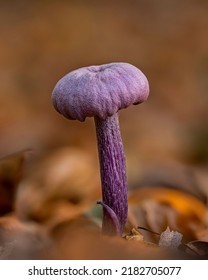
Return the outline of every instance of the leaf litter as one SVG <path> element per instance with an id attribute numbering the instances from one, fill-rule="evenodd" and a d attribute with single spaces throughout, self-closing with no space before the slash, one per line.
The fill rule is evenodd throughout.
<path id="1" fill-rule="evenodd" d="M 113 258 L 123 259 L 152 258 L 158 259 L 163 258 L 179 258 L 185 254 L 185 258 L 205 257 L 207 254 L 206 245 L 207 234 L 206 223 L 207 207 L 198 198 L 183 191 L 175 190 L 158 186 L 153 188 L 149 187 L 133 189 L 129 196 L 129 215 L 124 238 L 111 238 L 101 235 L 100 224 L 94 218 L 101 221 L 101 214 L 96 205 L 96 201 L 100 198 L 98 177 L 94 175 L 96 169 L 94 161 L 90 154 L 78 149 L 65 148 L 55 152 L 40 160 L 35 161 L 31 164 L 26 161 L 23 166 L 24 151 L 1 161 L 1 182 L 12 182 L 12 188 L 13 194 L 10 198 L 11 209 L 0 217 L 0 258 L 4 259 L 63 258 L 79 259 L 84 258 Z M 139 224 L 149 229 L 141 232 L 141 228 L 137 229 Z M 32 166 L 29 168 L 23 167 L 26 163 Z M 186 244 L 185 248 L 181 250 L 182 244 Z M 184 239 L 181 245 L 182 234 Z M 115 247 L 117 252 L 112 253 Z M 10 169 L 10 173 L 4 171 Z M 2 183 L 1 188 L 6 187 Z M 204 240 L 196 240 L 200 237 Z M 7 181 L 3 179 L 6 175 Z M 85 188 L 86 184 L 90 188 Z"/>

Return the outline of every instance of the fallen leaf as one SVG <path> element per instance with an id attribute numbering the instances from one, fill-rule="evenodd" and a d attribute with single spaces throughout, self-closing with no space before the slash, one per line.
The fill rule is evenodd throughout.
<path id="1" fill-rule="evenodd" d="M 193 253 L 196 252 L 194 253 L 196 253 L 201 256 L 206 257 L 204 256 L 208 257 L 208 242 L 203 241 L 199 240 L 195 240 L 195 241 L 190 242 L 186 245 L 190 248 L 194 251 L 194 252 L 192 252 Z M 187 247 L 186 251 L 191 254 L 191 249 L 190 251 Z"/>
<path id="2" fill-rule="evenodd" d="M 90 154 L 82 150 L 73 148 L 63 148 L 54 152 L 41 162 L 38 161 L 38 166 L 34 166 L 32 171 L 19 186 L 17 194 L 16 207 L 17 215 L 22 219 L 32 219 L 38 221 L 45 221 L 54 217 L 57 218 L 62 210 L 61 201 L 66 209 L 66 211 L 71 212 L 71 216 L 78 212 L 76 208 L 81 205 L 85 207 L 87 203 L 95 203 L 100 194 L 99 173 L 96 169 L 96 164 Z"/>
<path id="3" fill-rule="evenodd" d="M 134 228 L 132 228 L 130 232 L 130 234 L 126 235 L 125 238 L 126 239 L 129 241 L 143 241 L 144 238 L 143 237 L 141 233 Z"/>
<path id="4" fill-rule="evenodd" d="M 46 228 L 42 227 L 36 223 L 32 222 L 23 222 L 18 219 L 14 214 L 10 214 L 0 218 L 0 259 L 30 259 L 39 258 L 37 259 L 45 258 L 49 249 L 51 245 L 51 240 L 49 236 Z"/>
<path id="5" fill-rule="evenodd" d="M 174 230 L 182 233 L 186 242 L 196 239 L 197 235 L 197 232 L 206 228 L 207 206 L 197 198 L 188 193 L 182 191 L 166 188 L 158 187 L 141 188 L 134 191 L 129 195 L 129 222 L 132 227 L 142 226 L 148 228 L 153 231 L 160 233 L 165 230 L 168 226 Z M 156 241 L 159 237 L 147 232 L 143 234 L 149 241 Z"/>
<path id="6" fill-rule="evenodd" d="M 13 211 L 14 209 L 16 192 L 19 183 L 23 177 L 24 170 L 25 166 L 25 162 L 27 158 L 30 153 L 30 150 L 24 150 L 4 157 L 0 159 L 0 216 L 8 213 Z"/>

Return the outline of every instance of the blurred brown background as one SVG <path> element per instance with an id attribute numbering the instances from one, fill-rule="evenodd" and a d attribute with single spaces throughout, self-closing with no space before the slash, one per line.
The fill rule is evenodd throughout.
<path id="1" fill-rule="evenodd" d="M 151 93 L 147 102 L 139 106 L 133 106 L 120 112 L 120 122 L 127 159 L 129 180 L 140 173 L 140 166 L 160 162 L 176 161 L 182 164 L 207 165 L 208 160 L 208 112 L 207 107 L 208 91 L 208 1 L 198 0 L 130 0 L 126 1 L 60 0 L 38 0 L 34 1 L 0 1 L 0 32 L 1 36 L 0 49 L 0 157 L 29 148 L 38 153 L 50 153 L 54 149 L 64 146 L 81 147 L 91 152 L 93 156 L 97 157 L 96 141 L 93 120 L 89 119 L 82 123 L 66 120 L 55 111 L 51 104 L 51 93 L 56 82 L 68 72 L 80 67 L 119 61 L 132 63 L 143 71 L 149 79 Z"/>

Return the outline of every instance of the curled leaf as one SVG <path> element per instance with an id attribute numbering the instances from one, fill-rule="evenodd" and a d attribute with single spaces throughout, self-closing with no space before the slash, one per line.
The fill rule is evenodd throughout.
<path id="1" fill-rule="evenodd" d="M 119 236 L 120 235 L 122 234 L 121 229 L 121 227 L 118 219 L 117 216 L 113 210 L 107 205 L 101 201 L 98 201 L 97 204 L 101 204 L 106 212 L 108 217 L 109 217 L 109 228 L 108 232 L 105 233 L 109 235 L 114 235 L 114 234 Z"/>
<path id="2" fill-rule="evenodd" d="M 193 251 L 197 254 L 201 256 L 206 256 L 207 258 L 208 254 L 208 242 L 204 241 L 197 240 L 195 241 L 189 242 L 187 245 L 188 248 L 192 250 L 190 251 L 189 249 L 188 253 L 191 253 L 189 252 Z"/>

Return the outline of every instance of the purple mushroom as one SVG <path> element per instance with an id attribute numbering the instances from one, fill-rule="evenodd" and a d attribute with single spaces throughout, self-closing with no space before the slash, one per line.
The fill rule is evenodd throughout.
<path id="1" fill-rule="evenodd" d="M 122 235 L 127 218 L 128 209 L 127 190 L 127 183 L 125 157 L 119 126 L 118 115 L 118 111 L 132 104 L 136 105 L 145 101 L 149 94 L 149 85 L 146 77 L 139 69 L 129 63 L 113 63 L 96 66 L 84 67 L 71 72 L 58 81 L 52 93 L 52 101 L 56 110 L 67 118 L 74 120 L 84 121 L 86 117 L 94 117 L 96 129 L 100 166 L 100 170 L 102 187 L 102 202 L 97 202 L 103 206 L 103 222 L 102 229 L 103 233 L 110 235 Z"/>

